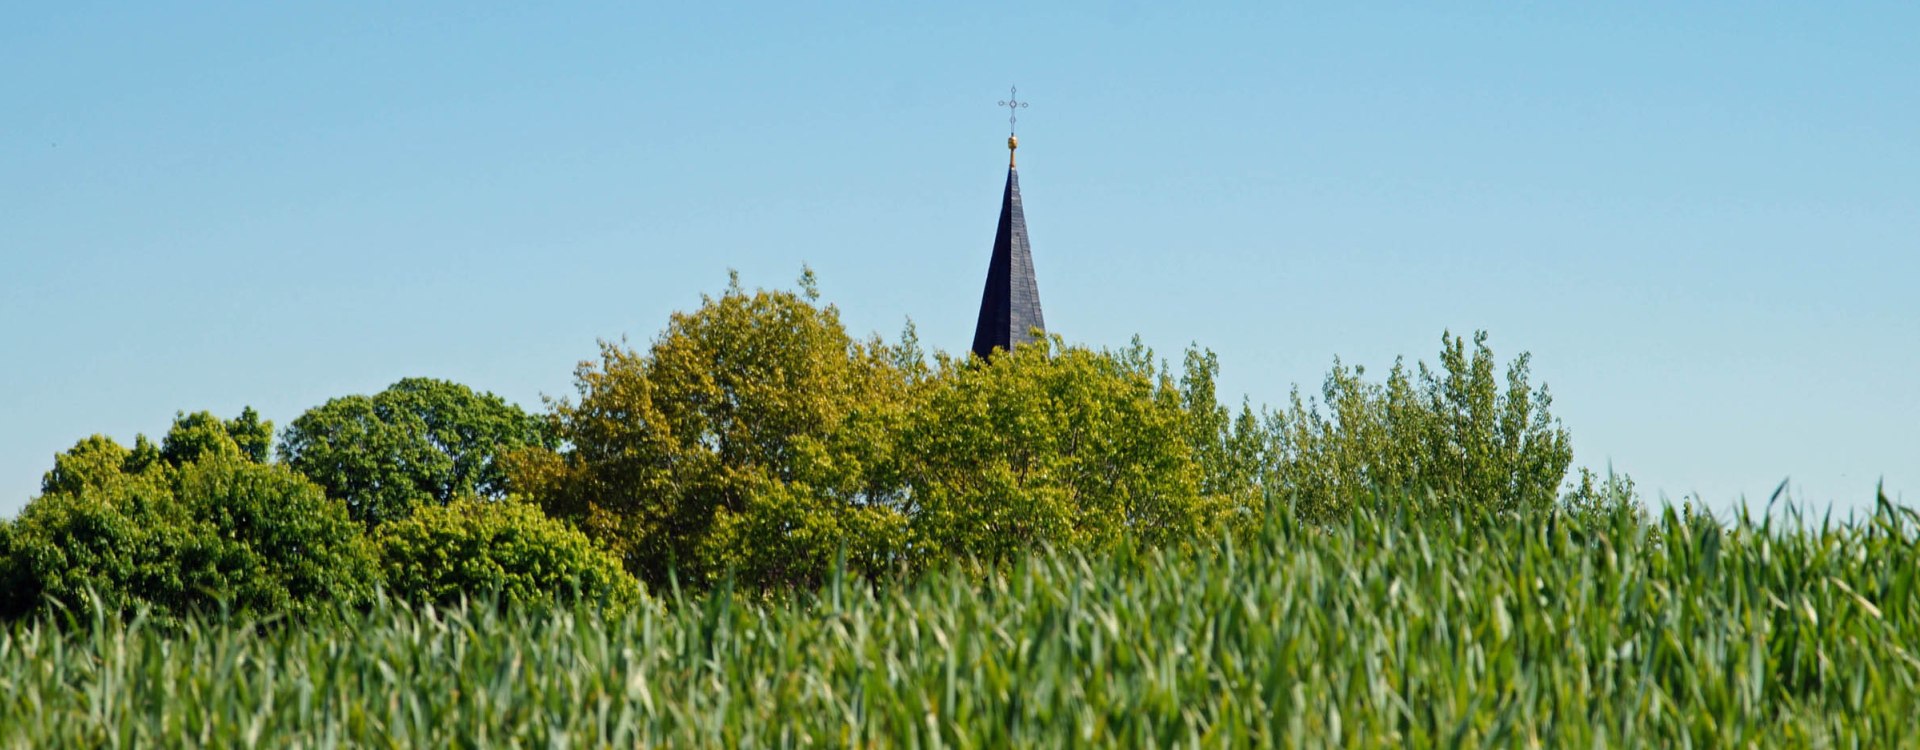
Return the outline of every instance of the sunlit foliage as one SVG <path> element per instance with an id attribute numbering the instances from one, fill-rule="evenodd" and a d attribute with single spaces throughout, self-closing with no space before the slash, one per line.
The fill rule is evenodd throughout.
<path id="1" fill-rule="evenodd" d="M 131 451 L 102 436 L 91 437 L 60 456 L 43 482 L 44 493 L 29 503 L 18 518 L 0 529 L 0 608 L 13 616 L 50 607 L 75 612 L 95 605 L 114 611 L 144 605 L 167 617 L 224 609 L 245 613 L 302 612 L 367 596 L 377 581 L 370 548 L 341 505 L 325 497 L 317 486 L 285 467 L 256 463 L 258 443 L 237 441 L 269 431 L 247 411 L 240 420 L 226 424 L 206 413 L 180 416 L 157 450 L 142 437 Z"/>
<path id="2" fill-rule="evenodd" d="M 410 517 L 382 525 L 374 537 L 388 593 L 410 602 L 451 604 L 470 598 L 488 599 L 511 605 L 573 599 L 627 601 L 638 595 L 638 584 L 622 568 L 619 561 L 565 523 L 545 516 L 538 508 L 515 500 L 485 501 L 464 497 L 444 506 L 428 506 L 416 510 Z"/>

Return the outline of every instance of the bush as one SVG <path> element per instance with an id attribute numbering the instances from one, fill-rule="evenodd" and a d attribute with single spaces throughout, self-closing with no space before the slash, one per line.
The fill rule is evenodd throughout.
<path id="1" fill-rule="evenodd" d="M 576 595 L 590 599 L 628 600 L 638 593 L 637 583 L 611 554 L 593 544 L 585 535 L 524 502 L 462 499 L 448 505 L 421 508 L 409 518 L 385 524 L 377 531 L 377 544 L 389 591 L 408 601 L 448 603 L 467 595 L 494 595 L 504 602 L 562 601 Z"/>
<path id="2" fill-rule="evenodd" d="M 356 395 L 333 399 L 295 419 L 284 436 L 280 454 L 289 465 L 323 487 L 329 496 L 345 501 L 352 517 L 370 526 L 408 516 L 416 506 L 444 504 L 459 496 L 505 497 L 503 468 L 495 461 L 500 454 L 527 446 L 552 446 L 543 421 L 489 393 L 477 393 L 464 385 L 424 378 L 408 378 L 373 396 Z"/>

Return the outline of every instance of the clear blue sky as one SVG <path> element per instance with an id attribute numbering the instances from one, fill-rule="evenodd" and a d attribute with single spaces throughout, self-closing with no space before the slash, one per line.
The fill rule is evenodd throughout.
<path id="1" fill-rule="evenodd" d="M 1764 497 L 1785 477 L 1811 504 L 1864 508 L 1878 480 L 1911 504 L 1920 498 L 1920 5 L 1766 3 L 1362 8 L 1170 3 L 886 3 L 821 10 L 799 4 L 614 3 L 556 9 L 470 4 L 80 3 L 9 5 L 0 24 L 0 513 L 22 506 L 56 453 L 88 434 L 162 433 L 176 410 L 257 408 L 280 425 L 331 396 L 373 392 L 406 375 L 452 378 L 529 406 L 571 392 L 571 369 L 605 337 L 643 342 L 738 268 L 746 284 L 788 286 L 807 262 L 855 331 L 894 334 L 911 317 L 926 343 L 957 352 L 968 345 L 1003 178 L 1006 86 L 1020 85 L 1023 187 L 1047 322 L 1071 341 L 1120 346 L 1136 333 L 1171 359 L 1192 341 L 1219 352 L 1227 391 L 1278 404 L 1294 384 L 1315 390 L 1335 356 L 1382 370 L 1397 355 L 1432 359 L 1442 331 L 1488 330 L 1501 356 L 1530 350 L 1584 465 L 1622 469 L 1656 497 L 1697 493 L 1715 508 Z"/>

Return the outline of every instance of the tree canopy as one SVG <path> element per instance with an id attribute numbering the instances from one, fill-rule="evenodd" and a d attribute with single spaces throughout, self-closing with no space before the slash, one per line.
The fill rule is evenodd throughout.
<path id="1" fill-rule="evenodd" d="M 90 437 L 58 457 L 42 484 L 46 491 L 28 504 L 18 519 L 0 528 L 0 608 L 15 616 L 51 605 L 74 609 L 96 602 L 112 611 L 143 603 L 168 616 L 225 608 L 239 613 L 307 612 L 333 601 L 354 601 L 368 594 L 377 579 L 370 548 L 340 504 L 325 497 L 318 487 L 286 467 L 260 464 L 226 428 L 239 423 L 242 436 L 269 429 L 247 410 L 240 420 L 227 424 L 204 412 L 178 417 L 159 449 L 140 437 L 132 451 L 103 436 Z"/>
<path id="2" fill-rule="evenodd" d="M 966 555 L 998 561 L 1039 545 L 1097 551 L 1129 535 L 1148 544 L 1188 541 L 1213 532 L 1242 498 L 1204 493 L 1201 467 L 1187 436 L 1187 418 L 1177 384 L 1153 366 L 1151 352 L 1139 345 L 1117 353 L 1066 346 L 1056 337 L 1000 352 L 990 360 L 941 358 L 939 368 L 917 390 L 897 459 L 911 522 L 907 550 L 920 563 Z"/>
<path id="3" fill-rule="evenodd" d="M 1601 513 L 1632 495 L 1631 480 L 1587 474 L 1568 490 L 1569 440 L 1523 354 L 1501 367 L 1484 336 L 1443 335 L 1437 365 L 1396 363 L 1379 383 L 1337 360 L 1316 398 L 1294 394 L 1284 409 L 1228 408 L 1217 395 L 1218 358 L 1196 347 L 1173 369 L 1138 342 L 1117 350 L 1085 348 L 1048 336 L 987 358 L 923 353 L 910 324 L 897 341 L 850 336 L 834 306 L 822 304 L 810 271 L 795 290 L 746 290 L 737 282 L 670 320 L 645 348 L 603 341 L 598 358 L 575 369 L 575 393 L 533 416 L 493 395 L 439 379 L 407 378 L 376 394 L 335 397 L 292 421 L 272 462 L 273 427 L 250 408 L 231 420 L 205 412 L 178 415 L 159 444 L 137 436 L 131 449 L 97 435 L 56 456 L 37 497 L 14 523 L 0 523 L 0 608 L 16 613 L 96 595 L 115 607 L 143 601 L 177 614 L 222 604 L 252 611 L 294 611 L 363 595 L 382 580 L 404 596 L 439 601 L 485 588 L 517 601 L 546 598 L 566 585 L 598 597 L 642 583 L 702 587 L 727 579 L 761 591 L 816 587 L 838 566 L 872 579 L 970 560 L 992 566 L 1037 547 L 1094 553 L 1124 544 L 1178 546 L 1255 528 L 1265 513 L 1289 513 L 1312 524 L 1332 524 L 1371 504 L 1414 516 L 1566 506 Z"/>
<path id="4" fill-rule="evenodd" d="M 496 458 L 517 448 L 551 446 L 544 421 L 489 393 L 475 392 L 467 386 L 429 378 L 407 378 L 372 396 L 356 395 L 335 398 L 300 415 L 287 429 L 279 452 L 288 465 L 320 485 L 329 496 L 344 500 L 352 517 L 370 526 L 409 515 L 416 506 L 446 503 L 459 496 L 497 498 L 505 495 L 503 470 Z"/>
<path id="5" fill-rule="evenodd" d="M 513 482 L 558 517 L 569 519 L 616 551 L 638 577 L 660 586 L 673 570 L 688 581 L 705 581 L 731 570 L 753 584 L 796 584 L 819 579 L 841 551 L 868 573 L 887 567 L 904 525 L 898 484 L 886 480 L 887 457 L 906 409 L 910 354 L 876 340 L 856 342 L 848 336 L 834 308 L 816 306 L 817 292 L 743 291 L 736 283 L 692 313 L 674 313 L 665 332 L 644 352 L 603 342 L 600 362 L 583 364 L 576 372 L 578 399 L 554 405 L 555 432 L 570 448 L 563 452 L 532 450 L 516 455 Z"/>
<path id="6" fill-rule="evenodd" d="M 1095 350 L 1048 338 L 984 359 L 937 354 L 930 365 L 909 330 L 898 342 L 851 337 L 805 276 L 798 291 L 742 290 L 737 281 L 694 311 L 674 314 L 665 331 L 643 350 L 603 342 L 599 359 L 576 370 L 576 398 L 555 403 L 552 426 L 563 447 L 517 451 L 508 460 L 513 487 L 616 551 L 632 573 L 654 585 L 709 582 L 728 572 L 749 586 L 811 586 L 840 558 L 854 571 L 871 576 L 967 558 L 994 561 L 1039 545 L 1095 552 L 1126 539 L 1148 544 L 1181 544 L 1248 525 L 1275 503 L 1312 520 L 1331 521 L 1380 496 L 1442 498 L 1411 510 L 1424 514 L 1462 506 L 1502 509 L 1554 503 L 1570 458 L 1565 431 L 1547 414 L 1549 398 L 1528 383 L 1525 355 L 1510 365 L 1504 390 L 1493 376 L 1495 359 L 1479 335 L 1470 354 L 1461 338 L 1444 335 L 1439 369 L 1396 370 L 1382 385 L 1336 362 L 1321 402 L 1298 399 L 1285 411 L 1229 410 L 1216 399 L 1217 359 L 1203 350 L 1189 351 L 1177 376 L 1140 343 L 1119 351 Z"/>
<path id="7" fill-rule="evenodd" d="M 1363 368 L 1349 368 L 1336 361 L 1323 386 L 1321 404 L 1304 403 L 1296 390 L 1289 408 L 1269 415 L 1265 486 L 1302 516 L 1314 520 L 1334 520 L 1382 491 L 1399 498 L 1426 498 L 1417 512 L 1445 513 L 1467 507 L 1500 510 L 1549 506 L 1557 501 L 1572 457 L 1568 432 L 1549 414 L 1551 399 L 1544 385 L 1536 389 L 1528 380 L 1529 357 L 1523 353 L 1508 365 L 1504 386 L 1495 375 L 1497 362 L 1482 333 L 1475 335 L 1471 352 L 1463 338 L 1443 333 L 1439 369 L 1421 363 L 1412 371 L 1397 361 L 1383 384 L 1366 382 Z"/>

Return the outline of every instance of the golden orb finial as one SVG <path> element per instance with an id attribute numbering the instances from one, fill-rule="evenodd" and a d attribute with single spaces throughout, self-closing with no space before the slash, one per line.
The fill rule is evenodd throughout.
<path id="1" fill-rule="evenodd" d="M 1015 168 L 1015 155 L 1018 145 L 1018 139 L 1014 136 L 1010 136 L 1007 143 L 1009 150 L 1009 164 L 1010 168 Z"/>

